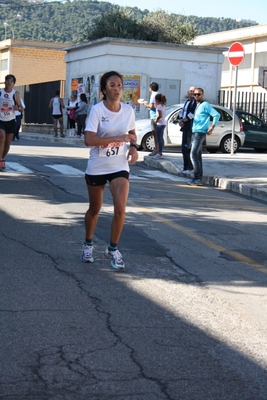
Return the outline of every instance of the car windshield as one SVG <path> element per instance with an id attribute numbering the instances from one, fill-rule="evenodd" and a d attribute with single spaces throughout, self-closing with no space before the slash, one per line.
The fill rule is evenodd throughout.
<path id="1" fill-rule="evenodd" d="M 247 113 L 245 113 L 238 111 L 237 114 L 241 120 L 243 124 L 249 125 L 260 126 L 262 125 L 262 121 L 254 115 Z"/>

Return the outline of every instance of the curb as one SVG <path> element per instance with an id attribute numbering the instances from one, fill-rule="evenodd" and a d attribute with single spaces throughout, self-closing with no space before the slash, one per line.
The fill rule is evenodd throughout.
<path id="1" fill-rule="evenodd" d="M 39 140 L 48 142 L 61 143 L 75 145 L 84 145 L 84 140 L 83 138 L 81 139 L 73 137 L 74 138 L 67 137 L 63 138 L 59 137 L 55 138 L 53 135 L 43 134 L 38 135 L 24 132 L 21 132 L 20 135 L 21 138 L 29 140 Z"/>
<path id="2" fill-rule="evenodd" d="M 203 182 L 210 186 L 218 187 L 219 188 L 248 197 L 262 201 L 267 203 L 267 189 L 260 189 L 255 185 L 247 183 L 244 179 L 240 178 L 231 178 L 212 176 L 203 176 Z M 169 173 L 180 176 L 184 176 L 181 173 L 181 169 L 176 166 L 172 161 L 166 160 L 156 160 L 148 156 L 146 156 L 143 161 L 147 166 Z"/>
<path id="3" fill-rule="evenodd" d="M 267 189 L 260 189 L 253 185 L 249 185 L 245 182 L 238 178 L 234 180 L 233 178 L 217 177 L 212 177 L 210 176 L 205 179 L 207 184 L 211 186 L 218 187 L 222 189 L 230 191 L 247 197 L 251 197 L 255 199 L 267 202 Z"/>

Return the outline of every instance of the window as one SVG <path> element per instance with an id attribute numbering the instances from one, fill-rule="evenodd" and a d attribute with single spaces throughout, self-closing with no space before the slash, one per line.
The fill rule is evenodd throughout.
<path id="1" fill-rule="evenodd" d="M 8 70 L 8 59 L 2 59 L 1 62 L 1 71 L 5 71 Z"/>

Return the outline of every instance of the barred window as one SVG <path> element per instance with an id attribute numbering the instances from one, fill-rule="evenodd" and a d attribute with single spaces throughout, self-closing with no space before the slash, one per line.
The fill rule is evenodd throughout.
<path id="1" fill-rule="evenodd" d="M 5 59 L 1 60 L 1 71 L 5 71 L 8 70 L 8 59 Z"/>

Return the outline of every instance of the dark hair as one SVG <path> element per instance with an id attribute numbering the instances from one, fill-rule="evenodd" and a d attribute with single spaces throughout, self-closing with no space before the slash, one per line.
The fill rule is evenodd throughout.
<path id="1" fill-rule="evenodd" d="M 60 95 L 60 90 L 56 90 L 55 93 L 56 96 Z"/>
<path id="2" fill-rule="evenodd" d="M 157 102 L 163 105 L 166 105 L 167 100 L 165 96 L 166 95 L 164 95 L 160 93 L 161 94 L 156 94 L 155 99 Z"/>
<path id="3" fill-rule="evenodd" d="M 80 96 L 80 100 L 86 103 L 87 103 L 87 98 L 85 94 L 86 93 L 82 93 Z"/>
<path id="4" fill-rule="evenodd" d="M 10 74 L 9 74 L 5 76 L 5 80 L 9 79 L 9 78 L 13 79 L 14 83 L 16 83 L 16 79 L 14 75 Z"/>
<path id="5" fill-rule="evenodd" d="M 106 90 L 107 80 L 112 76 L 116 76 L 120 78 L 123 85 L 123 79 L 122 75 L 115 71 L 110 71 L 106 73 L 101 77 L 100 84 L 100 89 L 103 96 L 103 100 L 106 100 L 106 94 L 105 96 L 104 90 Z"/>
<path id="6" fill-rule="evenodd" d="M 155 92 L 158 91 L 159 87 L 158 83 L 154 82 L 151 82 L 150 85 L 151 90 Z"/>
<path id="7" fill-rule="evenodd" d="M 196 87 L 195 90 L 199 90 L 203 93 L 201 94 L 204 94 L 204 90 L 202 88 Z"/>

